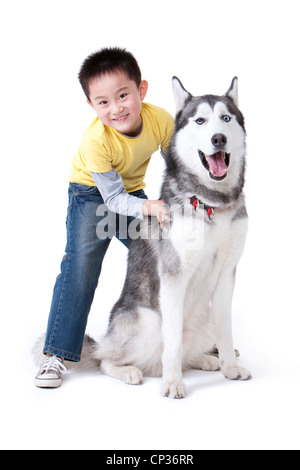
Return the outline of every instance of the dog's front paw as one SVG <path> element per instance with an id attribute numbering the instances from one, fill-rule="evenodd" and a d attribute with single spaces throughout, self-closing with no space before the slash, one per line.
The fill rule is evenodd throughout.
<path id="1" fill-rule="evenodd" d="M 223 367 L 222 370 L 224 374 L 224 376 L 230 380 L 239 380 L 244 381 L 251 380 L 252 376 L 250 372 L 244 368 L 236 365 L 235 366 Z"/>
<path id="2" fill-rule="evenodd" d="M 162 392 L 162 396 L 167 397 L 174 399 L 180 399 L 185 398 L 186 394 L 187 394 L 185 384 L 181 381 L 179 382 L 165 382 L 163 383 Z"/>

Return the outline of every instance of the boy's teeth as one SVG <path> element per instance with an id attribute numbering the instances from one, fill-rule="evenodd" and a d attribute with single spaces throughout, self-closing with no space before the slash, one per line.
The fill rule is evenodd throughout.
<path id="1" fill-rule="evenodd" d="M 125 116 L 123 116 L 119 118 L 115 118 L 115 120 L 120 121 L 126 120 L 125 119 L 129 116 L 127 115 Z"/>

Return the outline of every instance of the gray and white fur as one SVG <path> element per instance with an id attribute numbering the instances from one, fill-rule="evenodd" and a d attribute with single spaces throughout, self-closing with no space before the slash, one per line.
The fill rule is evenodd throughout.
<path id="1" fill-rule="evenodd" d="M 127 277 L 120 298 L 112 310 L 107 333 L 98 344 L 86 336 L 82 364 L 74 367 L 81 368 L 100 366 L 101 372 L 130 384 L 142 384 L 144 376 L 162 376 L 162 395 L 172 398 L 182 398 L 186 396 L 186 388 L 183 381 L 183 372 L 189 369 L 216 371 L 221 369 L 225 377 L 232 380 L 249 380 L 252 374 L 238 364 L 233 345 L 231 318 L 231 308 L 237 266 L 243 251 L 247 232 L 247 213 L 243 191 L 246 165 L 246 134 L 243 116 L 238 107 L 238 79 L 234 78 L 228 91 L 224 96 L 209 95 L 194 97 L 186 91 L 179 80 L 174 76 L 173 85 L 176 108 L 176 128 L 166 159 L 167 164 L 160 198 L 169 206 L 172 222 L 161 231 L 155 218 L 149 218 L 141 224 L 140 238 L 132 242 L 129 253 Z M 196 208 L 190 204 L 190 197 L 196 197 L 199 202 Z M 213 208 L 213 217 L 208 215 L 206 207 Z"/>

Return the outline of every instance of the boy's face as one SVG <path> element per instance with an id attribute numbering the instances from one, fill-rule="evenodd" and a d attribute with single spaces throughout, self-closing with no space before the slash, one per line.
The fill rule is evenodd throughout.
<path id="1" fill-rule="evenodd" d="M 90 100 L 88 102 L 96 112 L 100 120 L 103 124 L 113 128 L 123 134 L 134 137 L 139 135 L 142 127 L 141 108 L 141 103 L 144 99 L 147 93 L 148 85 L 147 81 L 142 81 L 139 89 L 135 82 L 129 78 L 125 72 L 117 72 L 110 74 L 106 74 L 97 78 L 90 82 L 89 89 Z"/>

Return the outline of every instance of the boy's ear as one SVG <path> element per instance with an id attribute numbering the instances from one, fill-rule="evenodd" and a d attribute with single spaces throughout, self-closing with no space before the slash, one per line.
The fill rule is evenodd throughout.
<path id="1" fill-rule="evenodd" d="M 148 90 L 148 82 L 145 80 L 144 79 L 141 83 L 140 88 L 140 98 L 142 102 L 145 98 Z"/>
<path id="2" fill-rule="evenodd" d="M 90 100 L 88 99 L 87 98 L 87 102 L 94 110 L 94 107 Z"/>

